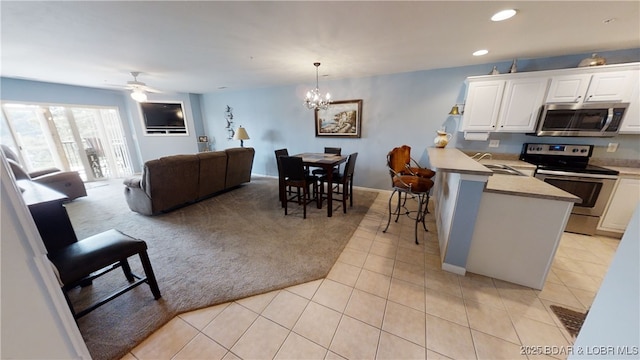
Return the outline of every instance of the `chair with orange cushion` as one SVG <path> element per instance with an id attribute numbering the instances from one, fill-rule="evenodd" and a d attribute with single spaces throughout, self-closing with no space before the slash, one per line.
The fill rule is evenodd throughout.
<path id="1" fill-rule="evenodd" d="M 418 223 L 422 223 L 424 230 L 428 232 L 425 222 L 430 191 L 434 184 L 430 178 L 417 175 L 419 171 L 409 171 L 406 163 L 398 161 L 400 152 L 407 151 L 408 146 L 404 146 L 399 148 L 395 148 L 387 154 L 387 164 L 390 174 L 392 182 L 393 190 L 389 200 L 389 215 L 387 224 L 383 232 L 387 231 L 389 227 L 392 215 L 396 216 L 395 222 L 398 222 L 400 215 L 406 215 L 415 220 L 415 243 L 419 245 L 418 236 Z M 417 208 L 408 209 L 407 199 L 413 199 L 417 201 Z M 434 176 L 436 172 L 423 168 L 418 168 L 429 171 L 422 174 Z M 392 208 L 393 198 L 397 195 L 397 203 L 394 211 Z M 404 193 L 404 200 L 402 199 Z"/>
<path id="2" fill-rule="evenodd" d="M 435 172 L 427 168 L 421 167 L 410 155 L 411 147 L 407 145 L 403 145 L 395 148 L 389 152 L 387 156 L 388 160 L 388 165 L 395 173 L 403 175 L 413 175 L 425 178 L 432 178 L 435 174 Z"/>

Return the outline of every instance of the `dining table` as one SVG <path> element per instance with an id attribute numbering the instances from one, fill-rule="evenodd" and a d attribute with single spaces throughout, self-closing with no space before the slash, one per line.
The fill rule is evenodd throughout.
<path id="1" fill-rule="evenodd" d="M 329 188 L 327 191 L 327 216 L 332 218 L 332 198 L 333 196 L 332 185 L 334 169 L 342 163 L 346 162 L 348 157 L 336 154 L 322 153 L 300 153 L 293 156 L 301 157 L 305 166 L 321 168 L 325 170 L 326 174 L 327 182 L 329 184 Z"/>

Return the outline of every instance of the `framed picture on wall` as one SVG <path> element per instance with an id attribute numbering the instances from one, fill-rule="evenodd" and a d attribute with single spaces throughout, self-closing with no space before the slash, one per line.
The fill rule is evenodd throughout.
<path id="1" fill-rule="evenodd" d="M 361 138 L 362 99 L 354 100 L 333 101 L 326 110 L 315 110 L 315 123 L 316 137 L 333 137 L 356 138 Z"/>

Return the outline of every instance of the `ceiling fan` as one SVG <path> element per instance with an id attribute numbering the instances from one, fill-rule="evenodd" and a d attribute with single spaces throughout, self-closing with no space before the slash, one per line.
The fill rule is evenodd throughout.
<path id="1" fill-rule="evenodd" d="M 136 80 L 140 73 L 141 72 L 133 71 L 129 73 L 132 75 L 133 79 L 132 81 L 128 81 L 126 88 L 131 90 L 131 97 L 138 102 L 143 102 L 147 101 L 147 93 L 160 93 L 160 91 L 154 89 L 149 87 L 143 82 Z"/>

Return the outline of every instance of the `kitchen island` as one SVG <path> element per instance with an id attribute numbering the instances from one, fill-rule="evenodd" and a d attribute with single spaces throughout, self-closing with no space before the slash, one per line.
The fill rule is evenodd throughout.
<path id="1" fill-rule="evenodd" d="M 498 175 L 457 149 L 428 148 L 428 153 L 431 166 L 437 172 L 434 190 L 435 213 L 443 269 L 463 275 L 468 271 L 538 289 L 542 288 L 573 205 L 579 198 L 535 178 L 526 176 Z"/>

